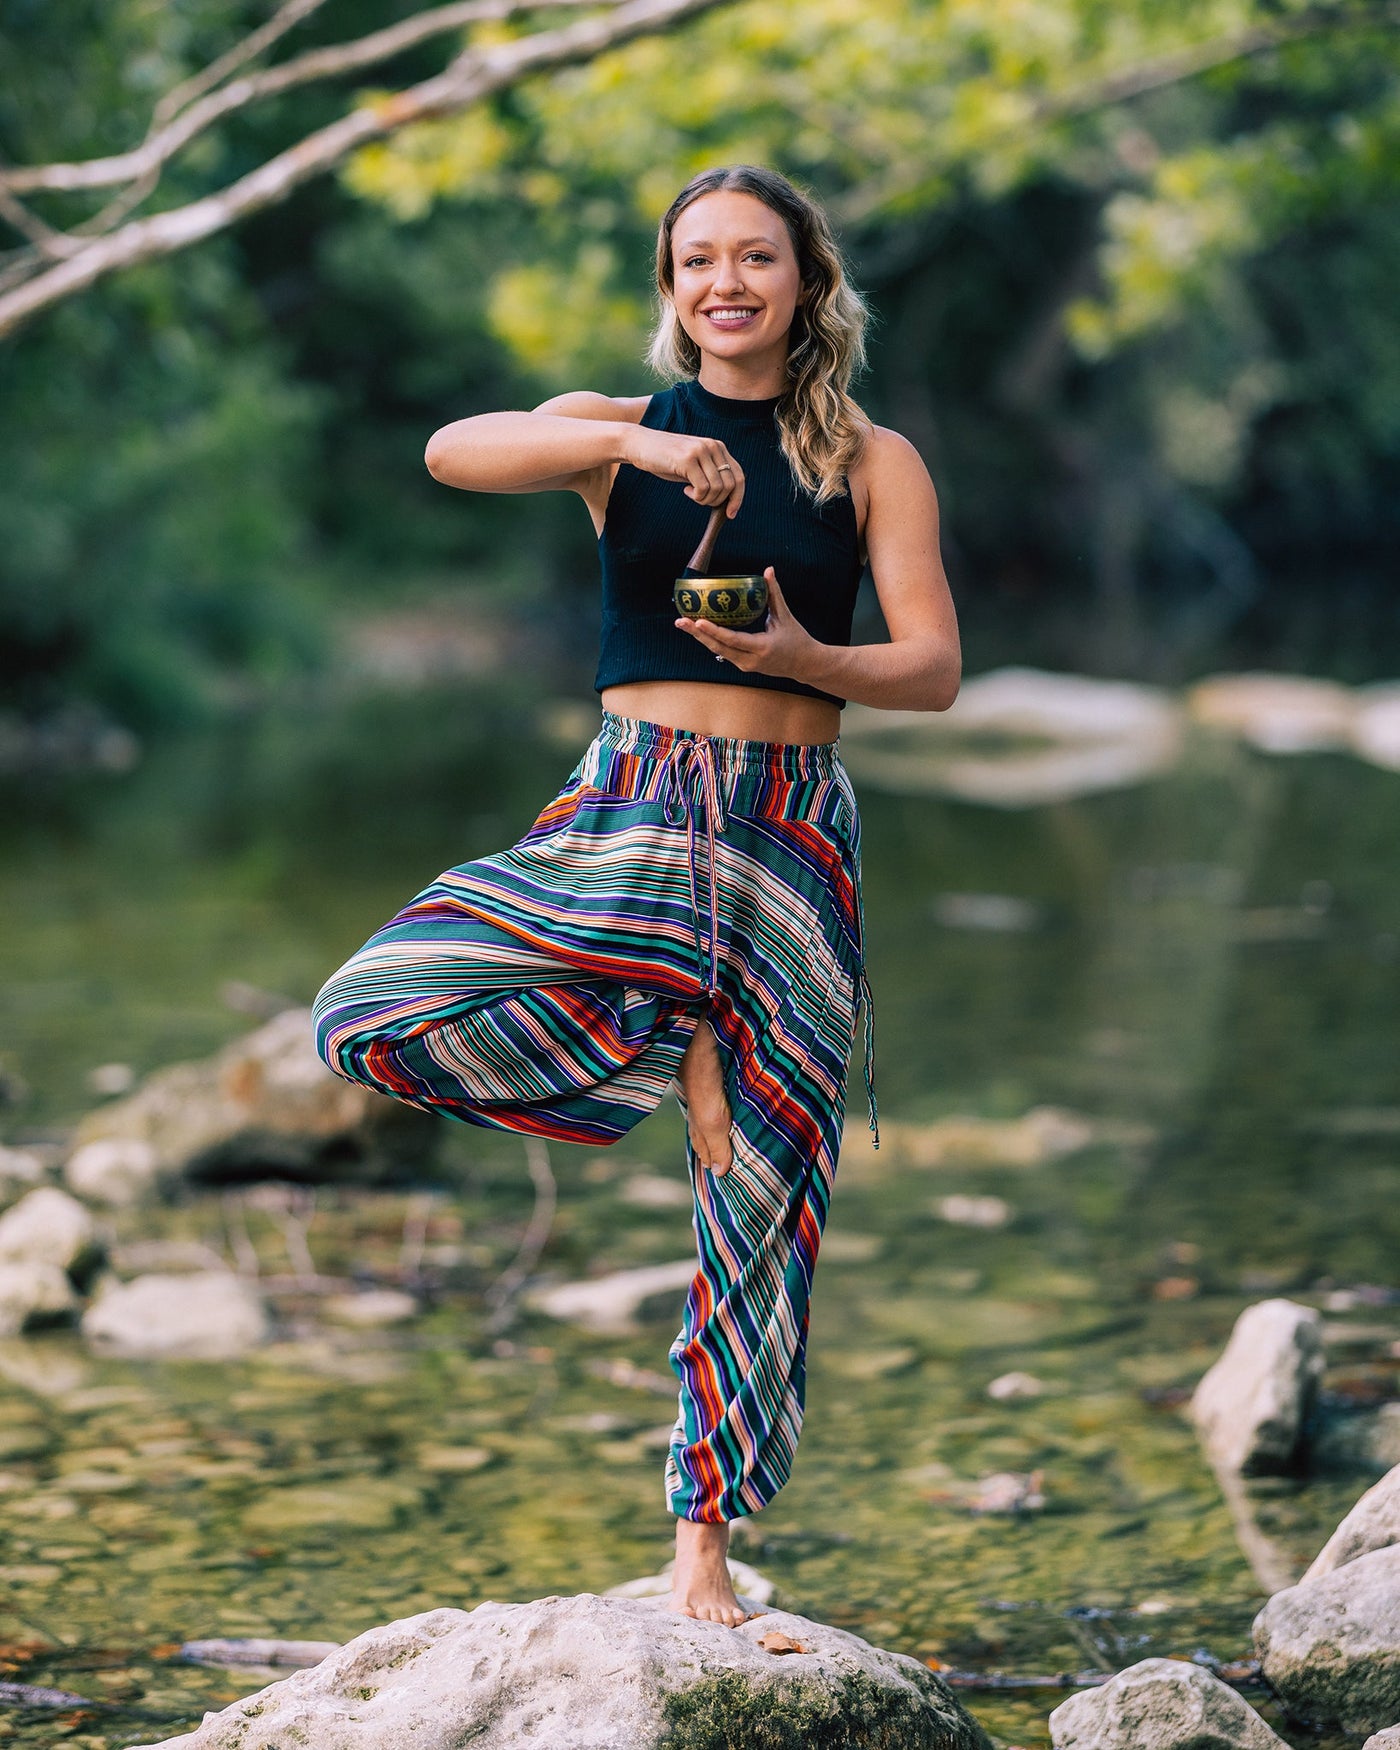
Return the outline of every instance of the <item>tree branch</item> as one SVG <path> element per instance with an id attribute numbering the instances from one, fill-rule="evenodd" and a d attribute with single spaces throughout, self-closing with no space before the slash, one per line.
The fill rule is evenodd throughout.
<path id="1" fill-rule="evenodd" d="M 455 113 L 534 74 L 589 60 L 609 49 L 711 9 L 725 0 L 622 0 L 601 15 L 517 40 L 463 51 L 443 72 L 391 96 L 368 103 L 315 132 L 224 189 L 181 206 L 129 222 L 111 234 L 88 241 L 69 238 L 77 247 L 70 257 L 0 296 L 0 337 L 10 333 L 31 316 L 120 269 L 183 250 L 252 213 L 284 199 L 299 185 L 328 170 L 366 142 L 391 135 L 410 123 Z"/>
<path id="2" fill-rule="evenodd" d="M 327 0 L 287 0 L 274 17 L 201 71 L 185 80 L 161 97 L 154 108 L 147 138 L 168 123 L 182 110 L 246 63 L 265 51 L 290 30 L 325 4 Z"/>
<path id="3" fill-rule="evenodd" d="M 253 73 L 197 98 L 131 151 L 99 159 L 0 170 L 0 187 L 16 192 L 69 191 L 115 186 L 149 174 L 214 123 L 260 99 L 279 94 L 311 82 L 366 69 L 437 36 L 481 22 L 507 20 L 527 12 L 597 4 L 597 0 L 455 0 L 354 41 L 316 49 L 272 68 Z"/>

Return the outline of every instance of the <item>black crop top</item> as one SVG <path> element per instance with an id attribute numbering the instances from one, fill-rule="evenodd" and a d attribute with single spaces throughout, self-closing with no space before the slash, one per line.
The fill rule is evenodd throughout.
<path id="1" fill-rule="evenodd" d="M 745 497 L 736 517 L 722 526 L 711 567 L 714 573 L 761 573 L 772 564 L 789 607 L 806 630 L 824 644 L 849 645 L 856 595 L 863 569 L 855 513 L 849 492 L 818 506 L 798 484 L 780 447 L 774 418 L 778 399 L 740 400 L 720 397 L 689 379 L 651 397 L 640 424 L 656 429 L 720 438 L 745 472 Z M 701 643 L 674 625 L 673 586 L 699 542 L 710 513 L 685 495 L 683 486 L 622 463 L 615 475 L 598 544 L 602 570 L 602 643 L 595 689 L 632 681 L 681 680 L 747 685 L 819 697 L 844 706 L 845 701 L 788 677 L 751 673 L 717 661 Z"/>

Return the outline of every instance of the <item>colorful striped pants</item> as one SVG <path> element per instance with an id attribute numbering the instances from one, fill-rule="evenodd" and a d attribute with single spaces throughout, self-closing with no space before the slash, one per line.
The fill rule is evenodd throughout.
<path id="1" fill-rule="evenodd" d="M 788 1479 L 803 1416 L 810 1289 L 843 1127 L 847 1067 L 859 1003 L 865 1006 L 870 1128 L 875 1131 L 872 1009 L 864 970 L 857 805 L 836 747 L 709 738 L 605 712 L 601 730 L 560 792 L 512 849 L 447 870 L 382 927 L 323 987 L 314 1004 L 318 1051 L 337 1074 L 458 1120 L 580 1143 L 611 1144 L 656 1107 L 671 1085 L 701 1017 L 714 1029 L 732 1115 L 733 1168 L 716 1178 L 687 1147 L 700 1263 L 670 1355 L 681 1389 L 664 1482 L 671 1511 L 692 1520 L 720 1522 L 761 1509 Z"/>

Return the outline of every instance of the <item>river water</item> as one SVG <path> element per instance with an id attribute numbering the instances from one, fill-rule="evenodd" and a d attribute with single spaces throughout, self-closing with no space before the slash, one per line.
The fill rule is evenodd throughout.
<path id="1" fill-rule="evenodd" d="M 1335 755 L 1276 759 L 1201 735 L 1169 773 L 1118 791 L 1015 812 L 861 786 L 880 1102 L 892 1139 L 877 1157 L 866 1145 L 859 1073 L 813 1309 L 807 1424 L 792 1483 L 734 1544 L 796 1608 L 960 1673 L 1022 1675 L 1118 1668 L 1153 1653 L 1244 1658 L 1261 1594 L 1180 1406 L 1246 1303 L 1279 1292 L 1323 1306 L 1338 1327 L 1329 1390 L 1397 1396 L 1400 1230 L 1395 982 L 1400 959 L 1400 778 Z M 102 1705 L 0 1713 L 0 1743 L 116 1747 L 169 1736 L 266 1679 L 174 1661 L 182 1639 L 263 1635 L 335 1640 L 430 1607 L 601 1589 L 658 1569 L 670 1546 L 659 1468 L 675 1401 L 664 1358 L 678 1308 L 661 1301 L 628 1336 L 596 1336 L 529 1313 L 502 1339 L 488 1332 L 484 1292 L 514 1253 L 532 1198 L 519 1139 L 446 1124 L 432 1179 L 394 1192 L 321 1190 L 310 1207 L 263 1191 L 113 1215 L 111 1240 L 197 1239 L 227 1256 L 244 1228 L 266 1277 L 290 1277 L 302 1238 L 322 1273 L 392 1283 L 410 1247 L 429 1305 L 410 1325 L 364 1334 L 329 1325 L 311 1292 L 279 1292 L 277 1341 L 236 1365 L 95 1360 L 70 1331 L 0 1342 L 0 1677 L 62 1687 Z M 55 1143 L 95 1100 L 86 1077 L 111 1061 L 145 1071 L 211 1051 L 249 1026 L 261 992 L 300 1003 L 379 923 L 444 867 L 511 842 L 563 780 L 576 756 L 537 699 L 475 689 L 319 698 L 151 752 L 133 773 L 10 784 L 0 865 L 0 1064 L 12 1092 L 0 1138 Z M 687 1255 L 680 1112 L 669 1103 L 613 1151 L 552 1150 L 561 1206 L 541 1267 L 562 1279 Z M 1041 1164 L 916 1163 L 941 1119 L 1014 1120 L 1044 1105 L 1082 1116 L 1092 1140 Z M 1335 1475 L 1257 1488 L 1256 1509 L 1281 1548 L 1301 1567 L 1369 1479 Z M 1046 1716 L 1065 1691 L 966 1691 L 963 1698 L 1001 1745 L 1048 1746 Z M 1044 1504 L 1005 1514 L 970 1507 L 994 1472 L 1022 1477 Z M 1013 1370 L 1035 1376 L 1040 1395 L 997 1400 L 986 1387 Z M 947 1197 L 1001 1198 L 972 1208 L 1000 1226 L 948 1222 Z"/>

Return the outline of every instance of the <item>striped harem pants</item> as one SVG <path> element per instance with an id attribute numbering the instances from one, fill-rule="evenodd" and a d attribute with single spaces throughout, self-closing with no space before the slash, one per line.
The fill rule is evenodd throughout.
<path id="1" fill-rule="evenodd" d="M 513 848 L 446 870 L 369 939 L 323 986 L 313 1008 L 319 1054 L 338 1075 L 464 1122 L 600 1146 L 622 1137 L 666 1095 L 701 1018 L 716 1036 L 732 1118 L 733 1168 L 717 1178 L 687 1148 L 699 1262 L 670 1358 L 680 1382 L 679 1412 L 665 1467 L 669 1509 L 690 1520 L 721 1522 L 762 1509 L 788 1479 L 802 1422 L 810 1290 L 843 1128 L 847 1063 L 862 1002 L 871 1131 L 876 1131 L 871 1000 L 864 968 L 857 805 L 836 744 L 802 745 L 707 737 L 605 712 L 601 729 L 558 795 Z"/>

